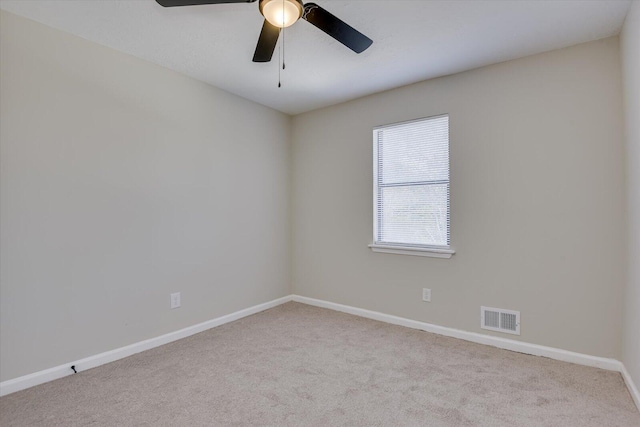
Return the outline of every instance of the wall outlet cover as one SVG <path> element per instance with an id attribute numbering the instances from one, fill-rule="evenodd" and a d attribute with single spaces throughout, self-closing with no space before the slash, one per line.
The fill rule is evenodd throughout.
<path id="1" fill-rule="evenodd" d="M 181 305 L 181 296 L 180 292 L 176 292 L 178 293 L 172 293 L 170 296 L 170 308 L 172 309 L 179 308 Z"/>
<path id="2" fill-rule="evenodd" d="M 426 302 L 431 302 L 431 289 L 425 288 L 423 288 L 422 296 L 422 300 Z"/>

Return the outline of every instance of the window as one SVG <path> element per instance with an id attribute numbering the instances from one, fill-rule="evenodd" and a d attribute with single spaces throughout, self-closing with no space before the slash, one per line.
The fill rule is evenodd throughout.
<path id="1" fill-rule="evenodd" d="M 450 257 L 454 252 L 450 246 L 449 122 L 448 114 L 424 119 L 378 127 L 373 130 L 374 162 L 374 242 L 370 247 L 375 251 L 427 256 Z"/>

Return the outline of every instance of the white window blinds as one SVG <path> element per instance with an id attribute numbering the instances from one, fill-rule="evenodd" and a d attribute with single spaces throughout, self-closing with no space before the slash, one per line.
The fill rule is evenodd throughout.
<path id="1" fill-rule="evenodd" d="M 374 244 L 381 244 L 448 248 L 450 244 L 449 119 L 448 114 L 414 121 L 379 127 L 374 130 Z"/>

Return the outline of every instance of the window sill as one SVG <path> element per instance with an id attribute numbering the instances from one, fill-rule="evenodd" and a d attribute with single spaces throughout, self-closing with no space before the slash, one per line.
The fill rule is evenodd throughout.
<path id="1" fill-rule="evenodd" d="M 452 255 L 455 254 L 455 250 L 451 249 L 439 248 L 417 247 L 399 246 L 380 244 L 369 244 L 369 246 L 373 252 L 386 253 L 405 255 L 419 256 L 441 258 L 451 258 Z"/>

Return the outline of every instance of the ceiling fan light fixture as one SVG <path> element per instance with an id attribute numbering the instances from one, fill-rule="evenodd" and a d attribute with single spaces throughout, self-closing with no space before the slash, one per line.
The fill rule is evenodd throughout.
<path id="1" fill-rule="evenodd" d="M 259 7 L 261 13 L 270 24 L 279 28 L 283 28 L 288 27 L 297 21 L 301 17 L 303 9 L 303 5 L 301 0 L 260 0 Z"/>

